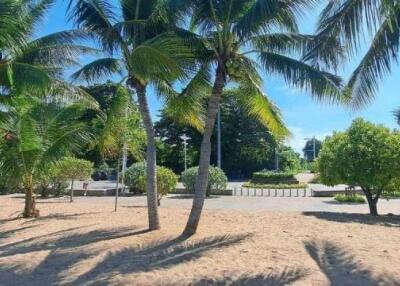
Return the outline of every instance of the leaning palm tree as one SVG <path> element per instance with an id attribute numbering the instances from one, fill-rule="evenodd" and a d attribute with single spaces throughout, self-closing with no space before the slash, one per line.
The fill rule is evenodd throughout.
<path id="1" fill-rule="evenodd" d="M 191 43 L 197 47 L 197 53 L 202 69 L 198 72 L 202 74 L 194 79 L 208 77 L 213 80 L 211 95 L 208 102 L 200 159 L 198 175 L 195 186 L 195 194 L 191 211 L 184 233 L 189 236 L 195 233 L 199 223 L 205 198 L 211 149 L 210 141 L 220 103 L 223 90 L 230 81 L 239 84 L 244 95 L 250 112 L 259 117 L 276 136 L 286 135 L 287 131 L 283 126 L 279 113 L 275 107 L 261 89 L 262 79 L 258 70 L 262 69 L 270 75 L 282 76 L 289 85 L 309 92 L 318 99 L 334 100 L 338 97 L 341 86 L 341 81 L 338 77 L 310 65 L 300 59 L 308 44 L 314 38 L 307 35 L 302 35 L 298 33 L 296 16 L 307 8 L 312 8 L 315 1 L 296 0 L 292 1 L 282 0 L 250 0 L 246 1 L 238 0 L 169 0 L 169 10 L 182 15 L 181 22 L 185 25 L 190 17 L 190 27 L 193 32 Z"/>
<path id="2" fill-rule="evenodd" d="M 81 119 L 87 109 L 83 106 L 78 104 L 74 104 L 66 106 L 60 105 L 53 102 L 48 103 L 35 97 L 22 96 L 20 95 L 7 100 L 7 104 L 3 106 L 5 110 L 0 118 L 0 130 L 3 135 L 0 139 L 0 169 L 2 174 L 7 174 L 19 180 L 22 184 L 25 190 L 25 208 L 23 214 L 24 217 L 38 216 L 38 211 L 35 206 L 34 189 L 36 181 L 41 173 L 52 163 L 57 161 L 70 152 L 76 152 L 91 138 L 89 126 L 85 123 Z"/>
<path id="3" fill-rule="evenodd" d="M 330 67 L 337 68 L 347 58 L 351 59 L 365 43 L 369 44 L 369 48 L 350 77 L 345 88 L 346 95 L 353 106 L 358 108 L 372 101 L 377 94 L 380 81 L 391 72 L 392 63 L 397 63 L 400 49 L 400 2 L 396 0 L 330 0 L 321 14 L 315 39 L 306 54 L 305 59 L 322 63 Z"/>
<path id="4" fill-rule="evenodd" d="M 165 1 L 159 0 L 144 1 L 136 0 L 119 0 L 117 6 L 113 6 L 106 0 L 71 0 L 69 5 L 70 17 L 79 28 L 83 28 L 93 35 L 105 52 L 109 53 L 109 57 L 98 59 L 88 64 L 74 74 L 74 79 L 90 81 L 114 74 L 122 75 L 127 86 L 135 91 L 138 99 L 139 106 L 147 137 L 147 151 L 146 155 L 147 167 L 147 181 L 146 186 L 148 209 L 149 229 L 154 230 L 160 228 L 157 205 L 156 173 L 156 154 L 154 130 L 148 104 L 146 91 L 151 85 L 157 87 L 160 82 L 171 82 L 185 77 L 187 73 L 186 69 L 191 63 L 191 54 L 184 42 L 171 31 L 169 16 L 163 7 Z"/>

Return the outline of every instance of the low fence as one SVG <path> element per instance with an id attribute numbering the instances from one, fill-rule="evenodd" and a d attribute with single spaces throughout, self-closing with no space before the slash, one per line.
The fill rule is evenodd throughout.
<path id="1" fill-rule="evenodd" d="M 232 194 L 233 196 L 262 197 L 304 197 L 311 196 L 311 193 L 305 188 L 283 189 L 271 189 L 255 188 L 243 187 L 233 188 Z"/>

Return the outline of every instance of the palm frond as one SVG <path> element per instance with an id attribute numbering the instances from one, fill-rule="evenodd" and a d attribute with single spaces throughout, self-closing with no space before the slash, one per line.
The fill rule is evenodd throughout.
<path id="1" fill-rule="evenodd" d="M 318 69 L 305 63 L 292 58 L 274 53 L 264 52 L 260 52 L 260 59 L 265 69 L 270 72 L 282 76 L 285 81 L 291 86 L 310 92 L 312 96 L 317 99 L 332 102 L 343 102 L 342 87 L 342 80 L 337 76 L 327 72 Z"/>
<path id="2" fill-rule="evenodd" d="M 84 66 L 73 74 L 71 77 L 73 81 L 77 81 L 81 80 L 89 82 L 116 74 L 123 74 L 123 67 L 119 59 L 111 58 L 102 58 L 93 61 L 90 63 Z"/>

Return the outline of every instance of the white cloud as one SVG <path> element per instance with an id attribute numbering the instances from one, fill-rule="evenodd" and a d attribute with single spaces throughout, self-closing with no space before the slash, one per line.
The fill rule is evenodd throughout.
<path id="1" fill-rule="evenodd" d="M 311 138 L 315 136 L 317 139 L 322 141 L 327 136 L 332 134 L 328 132 L 319 133 L 317 132 L 313 133 L 304 131 L 304 129 L 300 127 L 296 126 L 289 126 L 289 130 L 291 131 L 292 135 L 292 136 L 287 142 L 294 150 L 302 155 L 303 155 L 303 153 L 302 149 L 304 148 L 306 142 L 305 138 Z"/>

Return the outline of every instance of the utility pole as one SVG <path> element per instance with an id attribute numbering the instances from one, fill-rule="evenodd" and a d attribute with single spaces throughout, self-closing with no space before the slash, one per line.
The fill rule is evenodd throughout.
<path id="1" fill-rule="evenodd" d="M 222 162 L 221 153 L 221 117 L 220 112 L 221 114 L 221 110 L 220 107 L 217 116 L 217 167 L 221 169 Z"/>
<path id="2" fill-rule="evenodd" d="M 275 147 L 274 151 L 275 155 L 275 167 L 277 173 L 279 170 L 279 160 L 278 147 Z"/>
<path id="3" fill-rule="evenodd" d="M 314 135 L 313 140 L 313 161 L 315 161 L 316 157 L 316 139 Z"/>
<path id="4" fill-rule="evenodd" d="M 184 149 L 184 169 L 186 172 L 187 168 L 187 145 L 188 145 L 187 141 L 190 140 L 190 137 L 186 136 L 186 134 L 184 134 L 184 135 L 180 137 L 183 141 Z"/>

